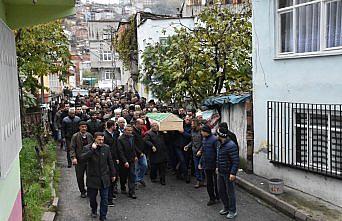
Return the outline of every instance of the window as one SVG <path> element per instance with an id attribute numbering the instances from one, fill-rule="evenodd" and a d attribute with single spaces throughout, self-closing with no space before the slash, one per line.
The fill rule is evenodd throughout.
<path id="1" fill-rule="evenodd" d="M 159 41 L 161 45 L 166 45 L 168 40 L 168 38 L 166 37 L 160 37 Z"/>
<path id="2" fill-rule="evenodd" d="M 342 179 L 342 105 L 305 104 L 301 103 L 268 102 L 268 146 L 269 152 L 268 157 L 272 162 L 279 163 L 331 176 L 337 177 Z"/>
<path id="3" fill-rule="evenodd" d="M 109 29 L 103 29 L 103 40 L 111 40 L 112 36 L 111 34 L 111 30 Z"/>
<path id="4" fill-rule="evenodd" d="M 188 5 L 191 5 L 198 6 L 202 5 L 202 0 L 188 0 Z"/>
<path id="5" fill-rule="evenodd" d="M 103 61 L 112 61 L 113 59 L 112 52 L 110 51 L 104 51 L 100 52 L 100 60 Z"/>
<path id="6" fill-rule="evenodd" d="M 111 80 L 112 79 L 111 76 L 111 71 L 105 71 L 104 76 L 104 80 Z"/>
<path id="7" fill-rule="evenodd" d="M 278 26 L 278 56 L 287 56 L 304 54 L 315 54 L 342 53 L 342 0 L 278 0 L 277 8 Z"/>
<path id="8" fill-rule="evenodd" d="M 111 40 L 111 34 L 109 33 L 104 33 L 103 36 L 103 40 Z"/>
<path id="9" fill-rule="evenodd" d="M 144 2 L 143 2 L 145 6 L 153 5 L 153 1 L 151 0 L 144 0 Z"/>

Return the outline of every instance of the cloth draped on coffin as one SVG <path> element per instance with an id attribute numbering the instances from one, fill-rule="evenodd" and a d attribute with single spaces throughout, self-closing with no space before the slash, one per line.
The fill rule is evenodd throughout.
<path id="1" fill-rule="evenodd" d="M 147 115 L 146 115 L 149 119 L 151 123 L 156 122 L 159 126 L 159 130 L 162 131 L 167 131 L 182 130 L 183 128 L 183 120 L 177 116 L 171 113 L 147 113 Z"/>

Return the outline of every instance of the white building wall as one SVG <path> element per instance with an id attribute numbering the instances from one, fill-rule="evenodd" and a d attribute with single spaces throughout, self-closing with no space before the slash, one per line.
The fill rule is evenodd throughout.
<path id="1" fill-rule="evenodd" d="M 236 136 L 239 144 L 239 153 L 240 157 L 246 160 L 247 160 L 247 115 L 245 107 L 245 102 L 237 104 L 231 105 L 224 105 L 221 110 L 221 122 L 227 122 L 229 130 L 230 130 L 235 133 Z"/>
<path id="2" fill-rule="evenodd" d="M 14 162 L 17 158 L 22 146 L 21 131 L 20 109 L 19 102 L 19 91 L 17 67 L 17 61 L 15 39 L 12 31 L 0 19 L 0 45 L 1 43 L 0 52 L 0 72 L 1 104 L 0 109 L 1 113 L 0 118 L 0 180 L 6 178 L 12 167 Z"/>
<path id="3" fill-rule="evenodd" d="M 284 180 L 285 184 L 292 187 L 321 198 L 337 205 L 342 206 L 342 180 L 327 177 L 283 166 L 275 166 L 268 161 L 267 156 L 267 101 L 277 101 L 322 104 L 342 104 L 342 55 L 289 59 L 275 59 L 275 38 L 276 40 L 275 17 L 276 1 L 270 0 L 264 0 L 262 1 L 253 1 L 253 76 L 254 130 L 255 141 L 254 156 L 254 172 L 258 175 L 268 178 L 280 178 Z"/>
<path id="4" fill-rule="evenodd" d="M 146 47 L 150 44 L 154 44 L 160 41 L 161 38 L 166 38 L 175 34 L 175 28 L 180 28 L 184 26 L 188 27 L 190 29 L 194 27 L 194 18 L 175 18 L 171 19 L 166 19 L 154 20 L 148 19 L 142 24 L 137 28 L 138 53 L 138 64 L 140 75 L 145 74 L 141 71 L 143 70 L 142 61 L 142 55 Z M 146 90 L 144 85 L 139 84 L 138 92 L 144 97 L 149 98 L 153 96 Z"/>

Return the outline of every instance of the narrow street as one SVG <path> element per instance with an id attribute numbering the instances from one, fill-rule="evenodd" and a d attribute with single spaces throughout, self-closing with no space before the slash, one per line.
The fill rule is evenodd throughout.
<path id="1" fill-rule="evenodd" d="M 138 200 L 132 200 L 125 195 L 119 194 L 114 207 L 109 207 L 107 220 L 112 221 L 119 221 L 123 220 L 132 221 L 208 221 L 227 220 L 224 216 L 220 216 L 218 212 L 221 208 L 221 203 L 210 207 L 206 206 L 208 198 L 206 188 L 194 189 L 192 184 L 188 184 L 178 180 L 173 176 L 168 176 L 166 186 L 149 182 L 149 179 L 145 178 L 148 186 L 144 188 L 140 187 L 137 191 Z M 61 178 L 59 190 L 60 200 L 57 221 L 90 221 L 95 219 L 90 218 L 90 211 L 87 199 L 81 199 L 78 191 L 74 169 L 67 169 L 66 164 L 65 151 L 58 150 L 58 164 L 61 168 Z M 234 220 L 239 221 L 287 221 L 291 219 L 266 205 L 248 193 L 237 187 L 237 191 L 238 217 Z"/>

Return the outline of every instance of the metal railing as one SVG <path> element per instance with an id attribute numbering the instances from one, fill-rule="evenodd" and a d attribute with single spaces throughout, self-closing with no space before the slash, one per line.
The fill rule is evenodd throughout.
<path id="1" fill-rule="evenodd" d="M 317 104 L 281 102 L 269 101 L 267 104 L 267 134 L 268 158 L 271 162 L 285 165 L 324 175 L 342 179 L 342 105 L 338 104 Z"/>

